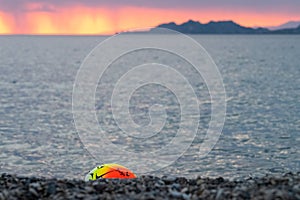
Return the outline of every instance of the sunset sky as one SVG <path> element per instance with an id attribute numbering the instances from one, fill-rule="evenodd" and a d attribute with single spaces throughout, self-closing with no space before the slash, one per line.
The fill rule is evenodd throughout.
<path id="1" fill-rule="evenodd" d="M 221 20 L 232 20 L 244 26 L 271 26 L 278 25 L 293 20 L 300 21 L 300 0 L 196 0 L 93 0 L 0 0 L 0 34 L 111 34 L 132 29 L 149 27 L 164 23 L 173 21 L 177 23 L 181 23 L 191 19 L 205 23 L 212 20 L 216 21 Z"/>

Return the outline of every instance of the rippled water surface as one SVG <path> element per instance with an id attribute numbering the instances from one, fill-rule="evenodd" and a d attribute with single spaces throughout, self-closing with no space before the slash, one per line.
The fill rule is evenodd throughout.
<path id="1" fill-rule="evenodd" d="M 300 36 L 266 36 L 204 35 L 206 36 L 191 36 L 203 45 L 218 66 L 223 78 L 226 94 L 227 111 L 226 120 L 221 137 L 209 155 L 200 160 L 198 151 L 211 116 L 209 93 L 200 77 L 191 77 L 194 81 L 200 104 L 201 114 L 198 133 L 189 149 L 175 163 L 154 174 L 159 175 L 170 173 L 179 176 L 219 176 L 228 177 L 259 176 L 268 173 L 279 173 L 300 171 L 300 45 Z M 106 37 L 38 36 L 0 36 L 0 172 L 51 177 L 82 178 L 88 170 L 105 161 L 90 155 L 81 142 L 74 124 L 72 112 L 72 92 L 76 74 L 85 56 Z M 105 85 L 97 87 L 95 108 L 99 122 L 107 133 L 107 137 L 112 143 L 136 152 L 152 149 L 157 149 L 166 144 L 175 136 L 180 124 L 180 107 L 175 95 L 163 86 L 146 86 L 137 90 L 130 100 L 132 118 L 139 124 L 149 124 L 149 105 L 162 104 L 166 110 L 167 120 L 161 132 L 150 140 L 140 141 L 123 134 L 113 120 L 107 100 L 106 91 L 112 88 L 108 78 Z M 146 60 L 150 57 L 157 58 L 152 52 L 141 52 L 130 58 L 113 63 L 121 69 L 125 69 L 130 59 Z M 176 65 L 176 60 L 165 61 Z"/>

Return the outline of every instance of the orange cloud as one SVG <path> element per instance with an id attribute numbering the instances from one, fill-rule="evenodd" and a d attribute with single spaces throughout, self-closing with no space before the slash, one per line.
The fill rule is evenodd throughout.
<path id="1" fill-rule="evenodd" d="M 30 12 L 26 13 L 24 18 L 26 25 L 22 30 L 16 28 L 16 32 L 20 33 L 24 32 L 26 33 L 43 34 L 106 34 L 111 33 L 115 28 L 111 26 L 110 17 L 109 18 L 110 12 L 105 9 L 99 8 L 92 9 L 92 8 L 74 7 L 70 9 L 61 9 L 55 12 L 45 12 L 41 11 L 37 12 Z"/>
<path id="2" fill-rule="evenodd" d="M 116 32 L 139 28 L 155 26 L 161 23 L 169 22 L 173 21 L 177 23 L 181 23 L 191 19 L 205 23 L 211 20 L 232 20 L 244 26 L 271 26 L 280 24 L 290 20 L 299 20 L 300 17 L 282 13 L 257 13 L 241 11 L 223 10 L 192 10 L 170 9 L 147 8 L 135 7 L 122 7 L 114 9 L 105 7 L 95 7 L 95 8 L 79 6 L 67 7 L 55 7 L 43 4 L 36 3 L 26 5 L 26 12 L 19 13 L 14 16 L 0 12 L 0 34 L 113 34 Z"/>
<path id="3" fill-rule="evenodd" d="M 8 14 L 2 13 L 0 11 L 0 34 L 9 34 L 13 32 L 12 28 L 13 24 L 13 20 L 12 20 L 11 16 L 7 15 Z"/>

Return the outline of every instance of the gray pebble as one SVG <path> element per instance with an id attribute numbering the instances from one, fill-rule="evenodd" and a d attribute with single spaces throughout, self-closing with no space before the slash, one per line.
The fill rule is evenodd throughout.
<path id="1" fill-rule="evenodd" d="M 293 191 L 297 193 L 300 193 L 300 184 L 295 185 L 293 187 Z"/>
<path id="2" fill-rule="evenodd" d="M 169 192 L 172 197 L 177 198 L 181 198 L 182 197 L 182 193 L 179 192 L 174 190 L 169 189 Z"/>
<path id="3" fill-rule="evenodd" d="M 41 183 L 32 183 L 28 186 L 34 188 L 39 191 L 43 189 L 42 188 L 40 184 Z"/>
<path id="4" fill-rule="evenodd" d="M 35 189 L 31 188 L 29 188 L 29 193 L 33 194 L 34 197 L 38 197 L 39 195 Z"/>
<path id="5" fill-rule="evenodd" d="M 167 184 L 169 184 L 175 181 L 176 179 L 176 177 L 170 176 L 164 176 L 166 177 L 162 177 L 162 180 Z"/>
<path id="6" fill-rule="evenodd" d="M 171 186 L 172 190 L 173 189 L 179 190 L 180 188 L 180 184 L 176 183 L 173 183 Z"/>
<path id="7" fill-rule="evenodd" d="M 89 186 L 85 186 L 84 189 L 87 193 L 92 193 L 94 190 L 95 189 Z"/>
<path id="8" fill-rule="evenodd" d="M 224 189 L 219 189 L 217 192 L 216 196 L 216 200 L 221 200 L 222 198 L 222 196 Z"/>
<path id="9" fill-rule="evenodd" d="M 182 189 L 181 192 L 184 193 L 188 192 L 188 188 L 186 187 Z"/>
<path id="10" fill-rule="evenodd" d="M 55 183 L 51 182 L 50 182 L 47 189 L 47 193 L 50 195 L 55 193 L 56 191 L 56 187 Z"/>
<path id="11" fill-rule="evenodd" d="M 5 199 L 4 195 L 0 192 L 0 200 L 5 200 Z"/>
<path id="12" fill-rule="evenodd" d="M 158 180 L 157 183 L 161 185 L 165 185 L 165 182 L 161 180 Z"/>
<path id="13" fill-rule="evenodd" d="M 191 195 L 189 194 L 183 193 L 182 196 L 183 199 L 186 200 L 190 200 L 191 199 Z"/>

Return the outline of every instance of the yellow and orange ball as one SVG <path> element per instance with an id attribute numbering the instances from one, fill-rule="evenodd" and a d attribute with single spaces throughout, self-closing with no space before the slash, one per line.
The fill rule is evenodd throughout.
<path id="1" fill-rule="evenodd" d="M 121 165 L 115 164 L 111 163 L 113 164 L 104 164 L 96 167 L 92 170 L 86 175 L 85 180 L 86 181 L 101 179 L 101 178 L 104 179 L 114 178 L 119 179 L 129 179 L 136 178 L 136 176 L 132 171 L 125 167 Z"/>

